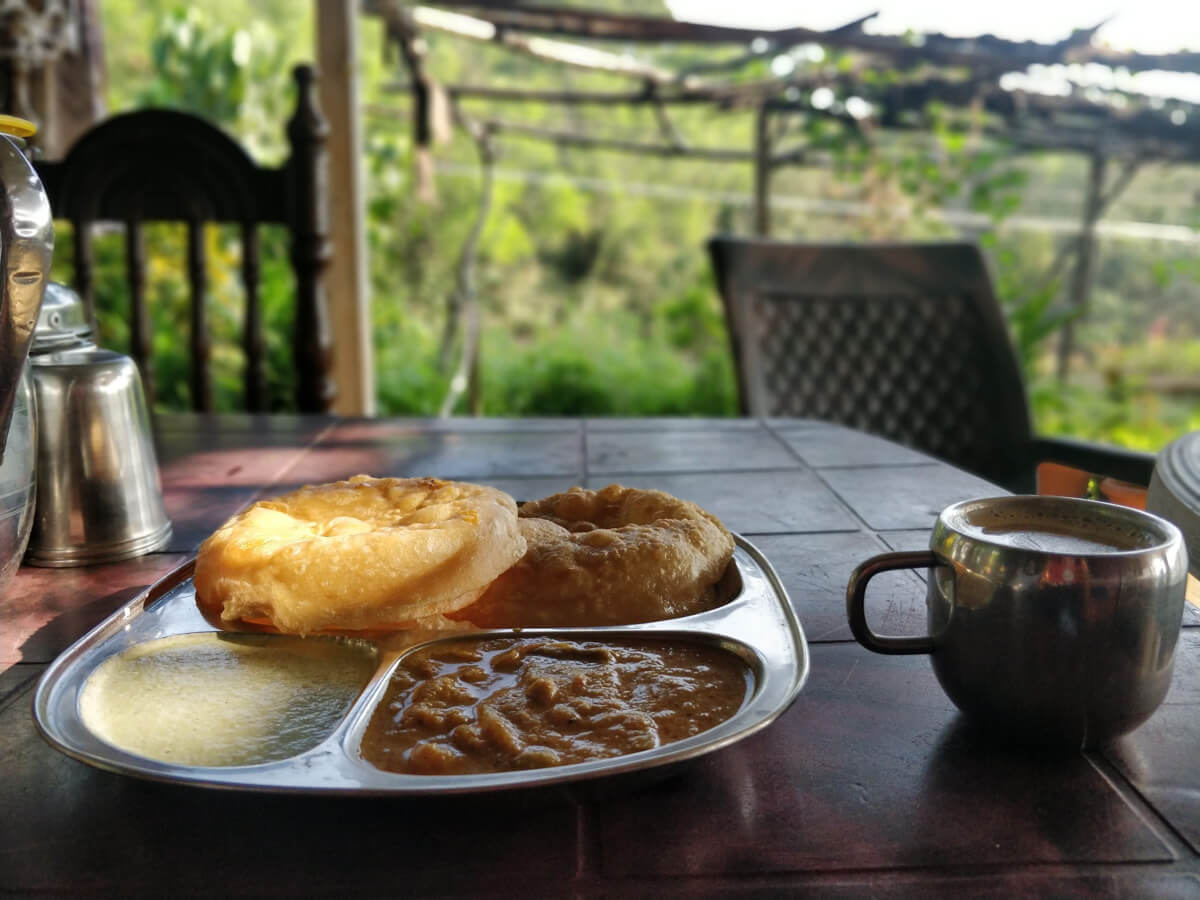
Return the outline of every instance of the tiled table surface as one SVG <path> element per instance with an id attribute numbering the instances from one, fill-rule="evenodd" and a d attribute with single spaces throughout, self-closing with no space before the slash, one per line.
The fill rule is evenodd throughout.
<path id="1" fill-rule="evenodd" d="M 1200 891 L 1200 630 L 1195 608 L 1188 608 L 1171 694 L 1150 722 L 1094 753 L 1057 755 L 994 746 L 967 728 L 937 685 L 926 658 L 876 656 L 853 643 L 845 623 L 843 590 L 853 565 L 875 552 L 920 546 L 939 509 L 962 498 L 998 493 L 990 484 L 900 447 L 835 426 L 803 421 L 703 420 L 358 420 L 175 416 L 158 421 L 162 475 L 176 534 L 168 550 L 128 563 L 73 570 L 22 569 L 0 604 L 0 896 L 381 895 L 616 897 L 679 894 L 732 897 L 807 894 L 898 897 L 1059 896 L 1199 897 Z M 771 727 L 660 782 L 637 788 L 599 783 L 576 793 L 517 793 L 429 800 L 268 796 L 155 784 L 101 772 L 58 754 L 39 738 L 29 710 L 38 674 L 71 641 L 188 555 L 223 519 L 258 495 L 358 474 L 433 475 L 492 483 L 525 500 L 577 484 L 654 486 L 699 502 L 762 549 L 781 575 L 811 644 L 812 675 L 794 705 Z M 872 582 L 872 622 L 881 631 L 918 634 L 925 624 L 921 576 L 893 572 Z"/>

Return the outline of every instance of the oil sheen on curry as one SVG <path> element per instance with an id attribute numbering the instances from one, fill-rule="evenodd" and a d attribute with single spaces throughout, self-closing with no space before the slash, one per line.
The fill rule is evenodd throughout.
<path id="1" fill-rule="evenodd" d="M 564 765 L 648 750 L 704 732 L 737 713 L 753 683 L 750 670 L 738 656 L 714 646 L 683 640 L 575 641 L 552 637 L 501 637 L 438 642 L 403 658 L 368 726 L 361 745 L 362 758 L 380 769 L 407 774 L 444 775 L 487 773 Z"/>

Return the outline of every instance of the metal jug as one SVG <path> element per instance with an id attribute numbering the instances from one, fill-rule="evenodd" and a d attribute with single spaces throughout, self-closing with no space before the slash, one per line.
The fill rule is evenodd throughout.
<path id="1" fill-rule="evenodd" d="M 35 494 L 36 424 L 28 357 L 49 272 L 53 246 L 53 222 L 49 201 L 40 179 L 15 140 L 0 133 L 0 276 L 3 280 L 0 290 L 0 595 L 20 563 L 32 525 Z"/>

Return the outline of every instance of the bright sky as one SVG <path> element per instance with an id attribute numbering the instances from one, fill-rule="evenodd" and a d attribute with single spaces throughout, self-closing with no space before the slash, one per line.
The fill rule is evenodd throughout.
<path id="1" fill-rule="evenodd" d="M 1185 49 L 1200 50 L 1200 4 L 1191 0 L 1099 0 L 1006 0 L 1002 3 L 981 3 L 968 0 L 851 0 L 845 3 L 805 3 L 783 0 L 667 0 L 667 5 L 678 19 L 751 27 L 776 28 L 799 26 L 820 29 L 835 27 L 879 9 L 882 13 L 867 25 L 867 30 L 886 33 L 912 29 L 967 36 L 990 32 L 1002 37 L 1052 42 L 1066 37 L 1074 28 L 1089 27 L 1104 19 L 1112 19 L 1099 33 L 1098 39 L 1115 47 L 1153 53 Z"/>
<path id="2" fill-rule="evenodd" d="M 957 36 L 973 36 L 988 33 L 1015 40 L 1058 41 L 1068 36 L 1073 29 L 1093 26 L 1103 19 L 1110 19 L 1095 39 L 1116 49 L 1156 53 L 1200 49 L 1200 0 L 1024 0 L 981 2 L 974 0 L 850 0 L 844 3 L 822 3 L 782 0 L 666 0 L 676 19 L 753 28 L 773 29 L 794 26 L 822 29 L 836 27 L 880 9 L 881 14 L 866 25 L 869 32 L 935 31 Z M 1200 102 L 1200 75 L 1144 73 L 1125 87 L 1153 94 L 1172 95 Z"/>

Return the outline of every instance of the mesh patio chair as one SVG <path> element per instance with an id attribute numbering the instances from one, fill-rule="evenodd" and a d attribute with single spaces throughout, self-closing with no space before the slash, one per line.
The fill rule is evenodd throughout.
<path id="1" fill-rule="evenodd" d="M 241 226 L 241 276 L 246 302 L 243 332 L 245 409 L 266 412 L 269 406 L 259 292 L 259 225 L 282 225 L 288 230 L 295 289 L 293 348 L 297 404 L 302 412 L 327 412 L 334 394 L 322 277 L 329 258 L 324 140 L 328 128 L 316 105 L 315 74 L 310 66 L 296 67 L 297 106 L 286 127 L 291 156 L 280 168 L 258 166 L 240 145 L 211 123 L 195 115 L 167 109 L 146 109 L 112 116 L 83 133 L 61 161 L 37 161 L 35 165 L 44 182 L 55 218 L 70 221 L 74 227 L 73 285 L 92 311 L 95 275 L 91 246 L 91 225 L 107 221 L 124 227 L 127 276 L 132 302 L 130 312 L 131 354 L 140 368 L 148 393 L 153 394 L 150 322 L 145 298 L 146 264 L 141 228 L 148 222 L 179 222 L 187 225 L 187 252 L 180 274 L 190 292 L 190 397 L 193 410 L 211 411 L 213 403 L 209 360 L 211 349 L 206 307 L 206 258 L 203 227 L 210 222 Z"/>
<path id="2" fill-rule="evenodd" d="M 717 236 L 708 245 L 725 308 L 744 414 L 759 416 L 800 416 L 838 422 L 911 446 L 1015 491 L 1033 491 L 1038 463 L 1055 463 L 1141 485 L 1149 484 L 1155 458 L 1150 454 L 1066 439 L 1034 435 L 1022 376 L 980 250 L 969 243 L 815 244 Z"/>

